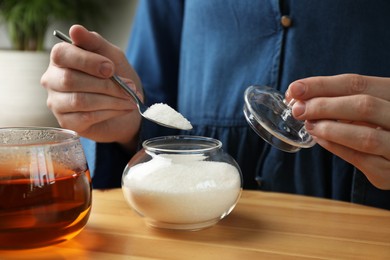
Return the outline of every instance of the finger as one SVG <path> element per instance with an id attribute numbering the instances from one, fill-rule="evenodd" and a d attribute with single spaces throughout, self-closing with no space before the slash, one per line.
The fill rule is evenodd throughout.
<path id="1" fill-rule="evenodd" d="M 355 95 L 353 96 L 345 96 L 329 98 L 315 98 L 305 101 L 306 102 L 299 101 L 294 104 L 292 108 L 293 116 L 300 120 L 310 120 L 329 119 L 351 121 L 359 121 L 379 126 L 386 129 L 390 129 L 390 113 L 388 113 L 390 106 L 390 102 L 368 95 Z"/>
<path id="2" fill-rule="evenodd" d="M 118 47 L 112 44 L 97 33 L 89 31 L 84 27 L 80 25 L 74 25 L 69 29 L 69 34 L 73 42 L 73 44 L 83 49 L 103 55 L 109 57 L 117 56 L 120 52 Z"/>
<path id="3" fill-rule="evenodd" d="M 321 139 L 327 140 L 333 143 L 341 145 L 363 153 L 374 155 L 378 155 L 390 160 L 390 138 L 390 133 L 381 129 L 373 128 L 361 125 L 349 124 L 336 121 L 326 120 L 322 120 L 314 122 L 309 121 L 304 124 L 307 130 L 311 135 Z"/>
<path id="4" fill-rule="evenodd" d="M 290 84 L 286 94 L 289 99 L 293 98 L 299 100 L 306 100 L 315 97 L 329 97 L 344 96 L 360 94 L 365 94 L 370 95 L 387 100 L 390 100 L 390 79 L 379 77 L 365 76 L 354 74 L 341 74 L 343 75 L 330 76 L 324 77 L 324 76 L 301 79 Z"/>
<path id="5" fill-rule="evenodd" d="M 72 40 L 75 45 L 88 51 L 94 52 L 106 57 L 114 62 L 115 68 L 115 73 L 124 77 L 132 79 L 136 86 L 142 91 L 142 85 L 137 73 L 136 73 L 132 67 L 128 62 L 125 55 L 121 49 L 111 43 L 95 32 L 91 32 L 87 30 L 87 29 L 80 25 L 75 25 L 70 28 L 69 33 Z"/>
<path id="6" fill-rule="evenodd" d="M 71 129 L 81 134 L 82 133 L 87 131 L 90 127 L 94 125 L 116 117 L 119 117 L 130 113 L 129 111 L 119 110 L 101 110 L 97 111 L 77 112 L 69 113 L 55 114 L 56 117 L 60 126 L 67 129 Z"/>
<path id="7" fill-rule="evenodd" d="M 375 186 L 380 189 L 384 189 L 386 190 L 390 189 L 390 179 L 389 175 L 390 169 L 390 161 L 382 157 L 369 154 L 351 149 L 340 144 L 331 142 L 321 138 L 314 137 L 316 143 L 336 155 L 348 162 L 352 164 L 365 174 L 369 181 Z"/>
<path id="8" fill-rule="evenodd" d="M 56 66 L 64 68 L 70 68 L 74 70 L 78 70 L 93 76 L 103 78 L 108 78 L 112 76 L 114 72 L 114 66 L 113 62 L 106 57 L 96 53 L 91 52 L 81 49 L 76 46 L 66 43 L 58 43 L 52 48 L 51 55 L 51 63 Z"/>
<path id="9" fill-rule="evenodd" d="M 134 101 L 125 99 L 112 97 L 107 95 L 87 93 L 83 92 L 50 92 L 47 99 L 47 106 L 54 112 L 60 114 L 74 112 L 83 112 L 103 110 L 136 110 L 137 107 Z"/>
<path id="10" fill-rule="evenodd" d="M 82 91 L 87 92 L 91 92 L 113 94 L 115 93 L 114 83 L 109 80 L 105 79 L 97 78 L 88 74 L 83 73 L 83 72 L 68 68 L 60 68 L 56 66 L 50 66 L 47 70 L 43 75 L 41 79 L 41 85 L 47 89 L 63 92 L 68 92 L 73 91 L 80 92 Z"/>
<path id="11" fill-rule="evenodd" d="M 68 92 L 77 92 L 96 93 L 103 94 L 114 97 L 126 99 L 133 102 L 133 98 L 125 91 L 110 80 L 97 78 L 81 72 L 69 69 L 55 67 L 51 65 L 41 78 L 41 85 L 49 91 Z M 140 98 L 142 100 L 143 98 L 141 94 L 138 90 L 133 82 L 129 79 L 121 78 Z"/>

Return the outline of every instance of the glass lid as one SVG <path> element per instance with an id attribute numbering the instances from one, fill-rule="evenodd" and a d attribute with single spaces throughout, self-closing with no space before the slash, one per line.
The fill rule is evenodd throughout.
<path id="1" fill-rule="evenodd" d="M 245 92 L 244 96 L 245 102 L 243 110 L 247 121 L 254 131 L 267 142 L 272 145 L 283 151 L 290 152 L 296 152 L 303 148 L 308 148 L 313 146 L 316 143 L 304 127 L 304 122 L 296 119 L 292 116 L 291 107 L 287 104 L 285 102 L 283 95 L 275 89 L 265 86 L 250 86 Z"/>

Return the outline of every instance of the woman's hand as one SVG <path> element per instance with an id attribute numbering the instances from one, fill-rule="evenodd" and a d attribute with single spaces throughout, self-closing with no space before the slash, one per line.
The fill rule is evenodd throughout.
<path id="1" fill-rule="evenodd" d="M 143 100 L 140 80 L 120 49 L 111 44 L 96 33 L 87 31 L 84 27 L 77 25 L 71 27 L 69 34 L 74 44 L 58 43 L 52 48 L 50 63 L 47 70 L 41 78 L 41 83 L 48 93 L 47 104 L 62 127 L 74 130 L 82 136 L 101 142 L 117 142 L 132 150 L 137 142 L 136 138 L 139 130 L 141 119 L 133 99 L 109 79 L 114 73 L 119 75 Z"/>
<path id="2" fill-rule="evenodd" d="M 286 100 L 294 99 L 298 101 L 293 105 L 292 113 L 294 117 L 300 120 L 306 120 L 306 129 L 313 137 L 317 143 L 326 149 L 354 165 L 364 173 L 372 184 L 381 189 L 390 189 L 390 78 L 371 77 L 352 74 L 344 74 L 335 76 L 306 78 L 293 82 L 286 93 Z"/>

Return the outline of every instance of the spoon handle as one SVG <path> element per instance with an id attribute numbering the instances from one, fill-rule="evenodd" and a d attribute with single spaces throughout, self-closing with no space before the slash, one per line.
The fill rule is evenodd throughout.
<path id="1" fill-rule="evenodd" d="M 73 44 L 73 43 L 70 37 L 69 37 L 63 33 L 57 30 L 54 30 L 53 35 L 65 42 L 72 44 Z"/>
<path id="2" fill-rule="evenodd" d="M 125 83 L 115 74 L 110 78 L 113 81 L 129 94 L 136 100 L 136 103 L 138 107 L 141 111 L 143 114 L 143 112 L 140 106 L 143 106 L 143 104 L 141 100 L 139 98 L 135 93 L 133 90 L 131 90 L 129 86 Z"/>

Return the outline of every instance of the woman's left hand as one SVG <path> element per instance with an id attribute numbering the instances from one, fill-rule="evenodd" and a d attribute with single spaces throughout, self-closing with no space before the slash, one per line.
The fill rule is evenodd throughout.
<path id="1" fill-rule="evenodd" d="M 381 189 L 390 189 L 390 78 L 375 77 L 352 74 L 345 74 L 335 76 L 306 78 L 291 83 L 286 93 L 286 100 L 297 99 L 292 109 L 293 115 L 297 119 L 306 121 L 305 125 L 307 130 L 319 145 L 352 164 L 364 173 L 373 185 Z"/>

